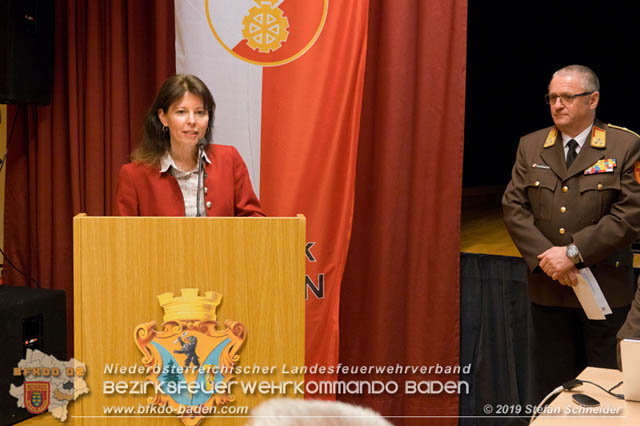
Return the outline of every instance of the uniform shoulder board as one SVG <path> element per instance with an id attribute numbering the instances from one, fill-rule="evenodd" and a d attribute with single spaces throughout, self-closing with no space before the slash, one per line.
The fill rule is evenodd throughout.
<path id="1" fill-rule="evenodd" d="M 609 127 L 617 129 L 631 133 L 637 137 L 640 138 L 640 135 L 637 133 L 629 129 L 624 127 L 618 126 L 612 124 L 608 124 Z"/>

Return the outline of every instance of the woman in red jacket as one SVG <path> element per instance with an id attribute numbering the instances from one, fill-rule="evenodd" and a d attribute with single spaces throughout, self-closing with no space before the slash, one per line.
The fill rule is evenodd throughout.
<path id="1" fill-rule="evenodd" d="M 265 216 L 252 187 L 246 166 L 235 147 L 211 144 L 215 105 L 214 100 L 207 86 L 198 78 L 192 75 L 174 75 L 164 82 L 146 115 L 144 133 L 141 143 L 132 154 L 132 162 L 121 166 L 117 188 L 115 214 L 122 216 Z M 203 163 L 203 172 L 199 175 L 198 161 Z M 205 148 L 199 151 L 198 141 Z M 204 182 L 199 185 L 199 177 Z"/>

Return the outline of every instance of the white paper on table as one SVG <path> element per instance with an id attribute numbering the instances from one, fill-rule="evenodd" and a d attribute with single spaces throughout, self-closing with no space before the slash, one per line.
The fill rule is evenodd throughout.
<path id="1" fill-rule="evenodd" d="M 589 267 L 579 269 L 578 280 L 578 285 L 572 287 L 576 295 L 588 318 L 594 320 L 605 320 L 605 316 L 612 313 L 611 309 L 606 300 L 597 281 Z"/>

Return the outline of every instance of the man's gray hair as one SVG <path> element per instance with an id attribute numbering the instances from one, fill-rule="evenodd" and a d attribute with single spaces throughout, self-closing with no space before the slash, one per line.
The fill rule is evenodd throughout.
<path id="1" fill-rule="evenodd" d="M 600 85 L 599 80 L 595 72 L 588 67 L 581 65 L 570 65 L 562 68 L 558 70 L 553 74 L 552 78 L 560 74 L 576 74 L 580 75 L 585 91 L 600 91 Z"/>

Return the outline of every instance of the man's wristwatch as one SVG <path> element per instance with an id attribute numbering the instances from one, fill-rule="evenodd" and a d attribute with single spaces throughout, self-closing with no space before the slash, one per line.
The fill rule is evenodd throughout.
<path id="1" fill-rule="evenodd" d="M 566 255 L 574 264 L 578 265 L 583 263 L 583 260 L 577 247 L 575 244 L 572 243 L 567 246 L 566 251 Z"/>

